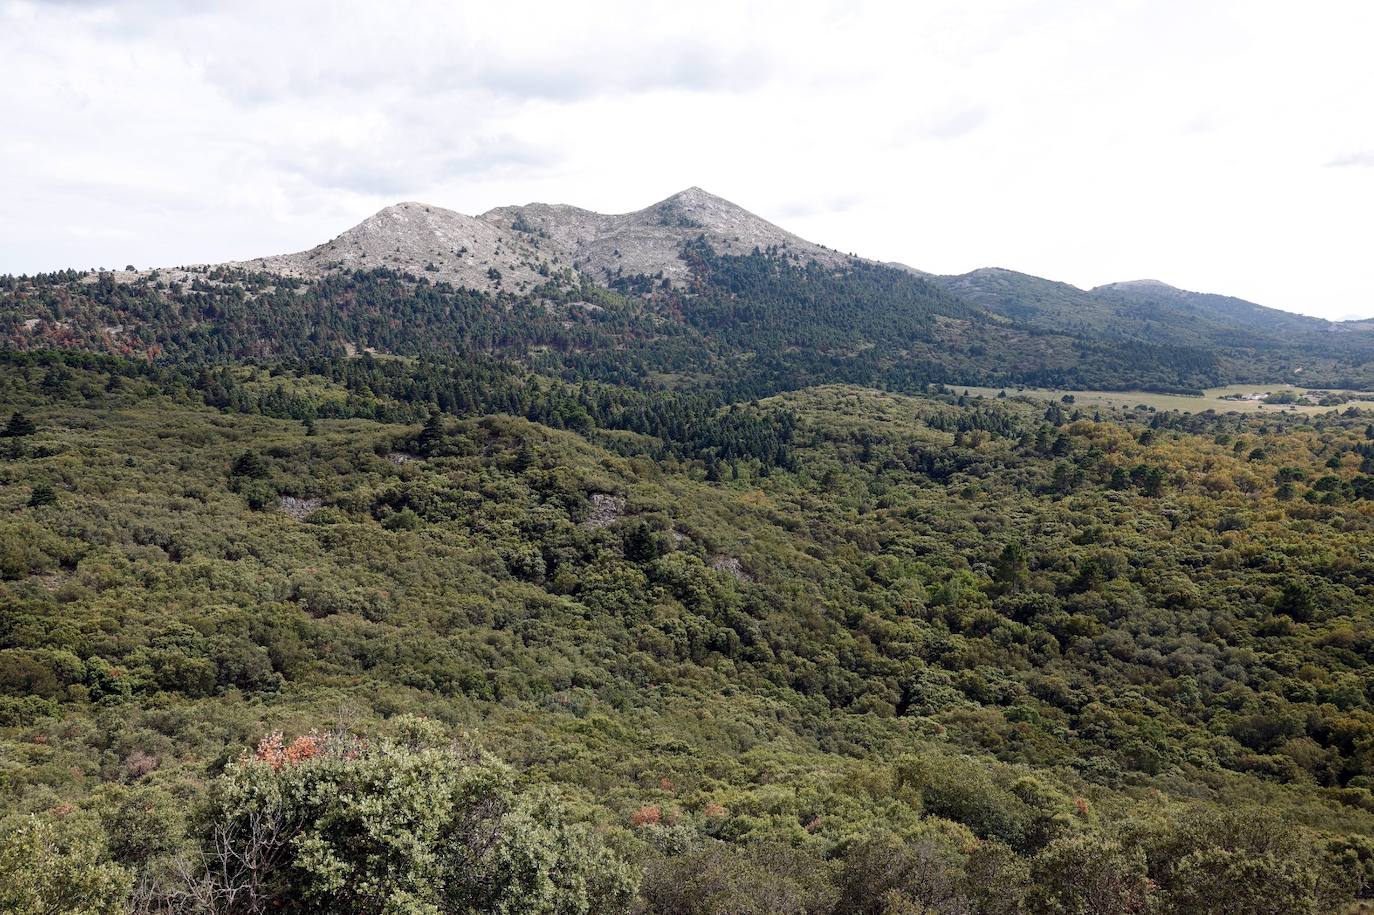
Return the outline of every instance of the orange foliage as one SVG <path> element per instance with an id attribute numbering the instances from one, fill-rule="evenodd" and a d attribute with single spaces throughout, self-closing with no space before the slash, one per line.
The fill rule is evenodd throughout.
<path id="1" fill-rule="evenodd" d="M 662 820 L 662 812 L 661 807 L 650 805 L 641 807 L 632 814 L 630 818 L 631 825 L 635 827 L 657 824 Z"/>
<path id="2" fill-rule="evenodd" d="M 274 771 L 279 771 L 286 762 L 286 757 L 283 742 L 283 736 L 281 732 L 276 732 L 263 736 L 254 753 L 254 758 L 259 761 L 268 763 Z"/>
<path id="3" fill-rule="evenodd" d="M 299 736 L 286 746 L 281 732 L 274 732 L 261 739 L 253 755 L 254 760 L 268 763 L 274 771 L 279 771 L 285 766 L 296 765 L 320 755 L 324 748 L 323 738 L 315 734 Z"/>
<path id="4" fill-rule="evenodd" d="M 322 740 L 316 735 L 303 735 L 296 738 L 285 751 L 286 760 L 288 764 L 295 765 L 305 760 L 313 758 L 322 752 Z"/>
<path id="5" fill-rule="evenodd" d="M 724 818 L 727 814 L 727 810 L 723 804 L 714 801 L 707 803 L 702 812 L 706 818 L 713 819 Z"/>

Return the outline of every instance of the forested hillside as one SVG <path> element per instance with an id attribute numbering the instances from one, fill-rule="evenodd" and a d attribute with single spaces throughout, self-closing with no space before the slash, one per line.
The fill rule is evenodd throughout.
<path id="1" fill-rule="evenodd" d="M 920 278 L 893 268 L 856 262 L 843 270 L 800 264 L 776 251 L 724 257 L 698 242 L 683 252 L 693 267 L 694 285 L 679 289 L 651 276 L 618 277 L 608 289 L 558 274 L 530 295 L 490 294 L 387 269 L 300 280 L 239 270 L 209 269 L 184 283 L 154 273 L 132 282 L 75 273 L 0 279 L 0 334 L 9 346 L 26 349 L 59 346 L 198 365 L 257 359 L 332 357 L 367 351 L 404 356 L 494 356 L 570 380 L 599 380 L 645 388 L 709 389 L 748 398 L 834 381 L 916 392 L 929 383 L 1024 384 L 1084 388 L 1194 390 L 1266 374 L 1249 362 L 1254 353 L 1140 339 L 1110 338 L 1008 323 Z M 1371 362 L 1323 356 L 1310 359 L 1276 349 L 1261 356 L 1272 369 L 1263 380 L 1302 379 L 1306 383 L 1350 388 L 1373 380 Z"/>
<path id="2" fill-rule="evenodd" d="M 841 255 L 694 188 L 631 215 L 532 205 L 471 216 L 404 203 L 307 252 L 221 266 L 0 277 L 0 912 L 98 915 L 319 913 L 566 915 L 1197 915 L 1355 912 L 1374 892 L 1374 415 L 1351 389 L 1374 387 L 1374 336 L 1231 299 L 1135 282 L 1086 291 L 1002 270 L 944 279 Z M 1305 411 L 1254 414 L 1084 407 L 1087 389 L 1183 394 L 1238 381 L 1323 387 Z"/>
<path id="3" fill-rule="evenodd" d="M 1162 346 L 1203 349 L 1217 357 L 1218 375 L 1232 382 L 1272 383 L 1278 380 L 1294 381 L 1311 371 L 1335 387 L 1358 387 L 1369 384 L 1369 364 L 1374 355 L 1358 321 L 1331 322 L 1257 305 L 1237 298 L 1189 292 L 1154 281 L 1115 283 L 1088 290 L 1008 270 L 984 269 L 961 275 L 933 279 L 943 288 L 1027 328 L 1103 341 L 1151 341 Z"/>
<path id="4" fill-rule="evenodd" d="M 1152 281 L 1117 283 L 1089 290 L 997 268 L 944 278 L 853 256 L 807 241 L 697 187 L 631 214 L 607 215 L 567 206 L 504 207 L 477 218 L 415 202 L 388 207 L 332 240 L 308 251 L 217 265 L 0 277 L 0 341 L 15 349 L 67 347 L 197 365 L 256 359 L 334 357 L 365 352 L 412 357 L 496 357 L 572 381 L 598 380 L 644 388 L 711 390 L 732 399 L 760 397 L 817 384 L 849 383 L 915 393 L 932 383 L 1188 392 L 1234 383 L 1289 383 L 1340 389 L 1374 389 L 1374 339 L 1355 322 L 1327 322 L 1223 296 L 1192 293 Z"/>
<path id="5" fill-rule="evenodd" d="M 884 271 L 809 278 L 824 294 L 789 293 L 769 315 L 746 311 L 811 267 L 700 251 L 701 289 L 609 292 L 576 320 L 435 286 L 411 299 L 470 333 L 547 335 L 527 360 L 496 361 L 504 342 L 403 360 L 330 355 L 363 327 L 422 353 L 420 332 L 384 317 L 389 275 L 343 278 L 293 312 L 283 286 L 266 309 L 218 284 L 177 292 L 51 280 L 37 294 L 77 345 L 105 350 L 81 315 L 141 314 L 136 360 L 75 350 L 7 351 L 0 366 L 0 909 L 19 912 L 943 913 L 1213 913 L 1331 913 L 1374 893 L 1374 413 L 1352 407 L 1319 416 L 1092 412 L 1015 397 L 969 398 L 920 376 L 873 338 L 909 332 L 901 347 L 929 346 L 968 306 L 940 292 L 895 294 Z M 563 341 L 611 328 L 631 341 L 664 306 L 682 309 L 681 332 L 643 335 L 639 355 L 702 347 L 681 373 L 723 365 L 728 383 L 665 385 L 649 355 L 622 385 Z M 769 358 L 797 347 L 795 335 L 828 336 L 826 357 Z M 261 339 L 308 341 L 255 363 L 243 359 Z M 825 382 L 822 366 L 909 394 Z"/>

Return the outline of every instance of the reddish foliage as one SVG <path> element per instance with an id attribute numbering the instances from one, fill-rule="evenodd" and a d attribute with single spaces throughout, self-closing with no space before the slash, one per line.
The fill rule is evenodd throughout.
<path id="1" fill-rule="evenodd" d="M 665 777 L 660 779 L 659 784 L 660 789 L 666 792 L 673 792 L 676 788 L 674 781 L 669 778 Z"/>
<path id="2" fill-rule="evenodd" d="M 630 818 L 631 825 L 635 827 L 657 824 L 662 820 L 662 812 L 661 807 L 650 805 L 641 807 L 632 814 Z"/>
<path id="3" fill-rule="evenodd" d="M 63 819 L 74 811 L 74 806 L 69 803 L 61 803 L 54 807 L 49 811 L 51 816 L 57 819 Z"/>
<path id="4" fill-rule="evenodd" d="M 727 810 L 724 805 L 718 802 L 712 801 L 704 807 L 702 812 L 705 817 L 709 819 L 715 819 L 727 817 Z"/>
<path id="5" fill-rule="evenodd" d="M 1088 801 L 1084 798 L 1080 796 L 1075 796 L 1073 800 L 1075 806 L 1080 816 L 1086 817 L 1089 813 L 1090 809 Z"/>
<path id="6" fill-rule="evenodd" d="M 295 765 L 305 760 L 313 758 L 322 752 L 322 740 L 316 735 L 300 735 L 286 748 L 285 755 L 287 764 Z"/>
<path id="7" fill-rule="evenodd" d="M 814 833 L 821 828 L 821 817 L 818 815 L 813 815 L 807 822 L 803 824 L 803 828 L 809 833 Z"/>
<path id="8" fill-rule="evenodd" d="M 252 756 L 255 760 L 267 763 L 275 771 L 279 771 L 285 766 L 294 766 L 321 755 L 325 749 L 325 739 L 317 734 L 302 735 L 295 738 L 289 745 L 285 744 L 282 732 L 274 732 L 263 737 L 259 742 Z M 351 750 L 347 758 L 354 758 L 357 754 Z"/>
<path id="9" fill-rule="evenodd" d="M 283 742 L 283 736 L 281 732 L 276 732 L 263 736 L 254 753 L 254 758 L 259 761 L 268 763 L 274 771 L 279 771 L 286 762 L 286 757 Z"/>

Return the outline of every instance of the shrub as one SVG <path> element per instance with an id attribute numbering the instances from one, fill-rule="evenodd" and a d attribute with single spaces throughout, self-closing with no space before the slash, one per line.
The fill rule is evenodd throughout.
<path id="1" fill-rule="evenodd" d="M 131 879 L 128 872 L 110 860 L 96 832 L 83 823 L 60 825 L 39 816 L 15 816 L 0 823 L 0 911 L 10 915 L 113 915 L 124 912 Z"/>
<path id="2" fill-rule="evenodd" d="M 768 844 L 736 848 L 717 842 L 709 847 L 689 854 L 655 861 L 648 867 L 642 894 L 653 915 L 822 915 L 831 911 L 835 896 L 826 864 L 792 847 Z"/>
<path id="3" fill-rule="evenodd" d="M 509 769 L 492 759 L 437 740 L 432 728 L 407 728 L 410 741 L 366 741 L 339 735 L 310 735 L 285 744 L 278 733 L 264 740 L 255 753 L 230 766 L 214 787 L 204 828 L 208 894 L 232 900 L 228 912 L 334 913 L 432 915 L 439 912 L 501 912 L 510 915 L 589 915 L 626 909 L 635 889 L 628 867 L 578 827 L 569 823 L 558 801 L 551 794 L 520 794 Z"/>

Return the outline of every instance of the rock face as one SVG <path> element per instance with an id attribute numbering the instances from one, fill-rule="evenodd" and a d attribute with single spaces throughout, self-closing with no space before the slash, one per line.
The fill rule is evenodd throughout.
<path id="1" fill-rule="evenodd" d="M 703 236 L 719 253 L 742 254 L 773 247 L 801 262 L 813 259 L 830 266 L 849 262 L 849 257 L 796 236 L 726 200 L 693 187 L 639 211 L 617 215 L 601 214 L 569 205 L 534 204 L 496 208 L 476 218 L 424 203 L 408 202 L 389 206 L 331 241 L 306 251 L 236 262 L 232 266 L 309 279 L 333 272 L 388 267 L 481 290 L 524 292 L 568 271 L 603 284 L 619 275 L 660 275 L 677 284 L 685 280 L 690 272 L 680 256 L 685 243 Z"/>
<path id="2" fill-rule="evenodd" d="M 794 235 L 724 199 L 693 186 L 645 209 L 622 215 L 604 215 L 574 207 L 535 204 L 497 208 L 482 215 L 481 219 L 500 227 L 515 226 L 545 237 L 580 271 L 599 283 L 617 275 L 660 274 L 676 283 L 685 279 L 689 270 L 679 256 L 684 243 L 703 236 L 716 252 L 727 254 L 748 254 L 755 248 L 775 247 L 803 261 L 813 259 L 831 266 L 849 261 L 849 257 Z"/>
<path id="3" fill-rule="evenodd" d="M 550 259 L 525 236 L 454 211 L 415 202 L 405 202 L 388 207 L 330 241 L 307 251 L 238 262 L 235 266 L 309 279 L 331 272 L 386 267 L 407 270 L 418 275 L 478 289 L 521 291 L 544 281 L 538 269 Z"/>

